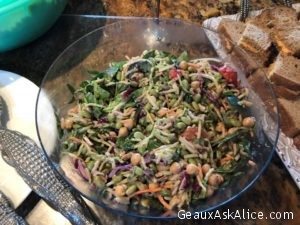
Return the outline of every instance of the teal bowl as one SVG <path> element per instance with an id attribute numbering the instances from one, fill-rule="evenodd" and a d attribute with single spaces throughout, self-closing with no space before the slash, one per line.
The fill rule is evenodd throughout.
<path id="1" fill-rule="evenodd" d="M 0 52 L 3 52 L 17 48 L 30 42 L 37 38 L 47 31 L 51 27 L 61 14 L 65 7 L 68 0 L 0 0 Z"/>

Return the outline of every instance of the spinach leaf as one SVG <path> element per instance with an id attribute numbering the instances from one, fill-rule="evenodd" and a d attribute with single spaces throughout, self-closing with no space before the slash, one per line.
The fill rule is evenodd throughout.
<path id="1" fill-rule="evenodd" d="M 96 95 L 97 94 L 98 95 L 100 99 L 104 100 L 108 100 L 110 96 L 110 93 L 106 90 L 100 87 L 99 88 L 97 91 L 98 92 L 94 94 Z"/>
<path id="2" fill-rule="evenodd" d="M 118 94 L 120 95 L 115 96 L 114 100 L 110 101 L 109 105 L 103 110 L 108 113 L 109 113 L 113 111 L 114 110 L 116 110 L 116 106 L 118 108 L 122 107 L 125 103 L 122 98 L 122 94 Z"/>
<path id="3" fill-rule="evenodd" d="M 143 56 L 144 59 L 154 58 L 155 56 L 155 50 L 151 50 L 149 51 L 144 55 Z"/>
<path id="4" fill-rule="evenodd" d="M 91 92 L 87 92 L 85 95 L 84 101 L 86 102 L 84 103 L 97 103 L 97 99 L 95 97 Z"/>
<path id="5" fill-rule="evenodd" d="M 93 70 L 88 70 L 88 74 L 92 77 L 92 80 L 100 79 L 108 77 L 106 72 L 101 72 Z"/>
<path id="6" fill-rule="evenodd" d="M 137 98 L 143 94 L 143 88 L 140 88 L 132 92 L 130 99 L 131 100 L 135 101 Z"/>
<path id="7" fill-rule="evenodd" d="M 109 76 L 113 77 L 118 73 L 121 68 L 122 70 L 123 65 L 127 62 L 125 61 L 119 61 L 121 62 L 117 62 L 111 63 L 111 67 L 110 67 L 105 71 Z"/>
<path id="8" fill-rule="evenodd" d="M 92 107 L 92 113 L 95 118 L 98 119 L 102 116 L 103 113 L 103 109 L 98 107 Z"/>
<path id="9" fill-rule="evenodd" d="M 140 71 L 144 73 L 147 73 L 151 71 L 152 66 L 149 62 L 145 61 L 147 62 L 143 62 L 139 64 L 138 65 L 139 72 Z"/>
<path id="10" fill-rule="evenodd" d="M 132 141 L 132 137 L 131 137 L 132 135 L 127 136 L 129 137 L 119 137 L 116 142 L 117 147 L 122 149 L 126 151 L 133 150 L 134 148 L 134 144 L 136 144 Z"/>
<path id="11" fill-rule="evenodd" d="M 161 146 L 160 142 L 158 142 L 158 140 L 154 138 L 153 138 L 149 140 L 147 147 L 147 151 L 150 151 Z"/>
<path id="12" fill-rule="evenodd" d="M 147 60 L 143 59 L 131 64 L 128 68 L 128 71 L 136 72 L 140 71 L 138 72 L 146 73 L 150 72 L 152 67 L 151 63 Z"/>
<path id="13" fill-rule="evenodd" d="M 177 62 L 186 61 L 190 60 L 189 59 L 188 54 L 185 50 L 184 53 L 183 51 L 177 59 Z"/>

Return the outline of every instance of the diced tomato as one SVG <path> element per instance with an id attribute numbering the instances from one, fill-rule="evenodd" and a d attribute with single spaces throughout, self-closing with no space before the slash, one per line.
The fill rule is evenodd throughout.
<path id="1" fill-rule="evenodd" d="M 225 65 L 221 67 L 220 66 L 219 71 L 227 82 L 235 85 L 236 86 L 238 85 L 237 74 L 237 72 L 232 68 L 226 65 Z"/>
<path id="2" fill-rule="evenodd" d="M 181 75 L 181 71 L 175 68 L 171 68 L 173 69 L 170 69 L 169 73 L 169 77 L 170 79 L 174 79 L 177 80 Z"/>
<path id="3" fill-rule="evenodd" d="M 182 134 L 181 136 L 185 138 L 186 140 L 190 141 L 194 140 L 197 136 L 198 128 L 196 127 L 188 127 Z"/>

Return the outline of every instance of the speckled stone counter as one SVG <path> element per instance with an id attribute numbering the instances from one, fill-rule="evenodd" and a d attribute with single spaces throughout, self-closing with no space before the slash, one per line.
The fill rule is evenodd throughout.
<path id="1" fill-rule="evenodd" d="M 278 220 L 265 219 L 261 220 L 174 220 L 170 222 L 163 221 L 157 222 L 134 222 L 139 225 L 154 224 L 178 225 L 183 224 L 187 225 L 196 224 L 227 225 L 237 224 L 250 225 L 300 225 L 300 193 L 290 176 L 278 157 L 275 154 L 271 163 L 263 174 L 250 190 L 243 194 L 237 199 L 221 208 L 222 211 L 229 209 L 232 211 L 245 209 L 254 212 L 263 212 L 265 216 L 272 212 L 293 212 L 293 219 L 286 220 L 282 219 Z M 33 81 L 35 84 L 40 85 L 44 75 L 51 64 L 59 54 L 71 43 L 80 37 L 96 28 L 104 25 L 108 21 L 101 19 L 96 19 L 91 22 L 89 18 L 85 18 L 65 15 L 59 19 L 55 25 L 43 36 L 34 42 L 16 50 L 0 54 L 0 69 L 11 71 L 24 76 Z M 98 14 L 105 15 L 108 11 L 117 13 L 116 9 L 110 9 L 104 8 L 117 1 L 105 1 L 106 5 L 104 5 L 99 1 L 92 0 L 80 1 L 72 0 L 64 12 L 68 14 Z M 121 224 L 133 224 L 132 220 Z M 136 1 L 136 4 L 142 4 L 141 1 Z M 132 16 L 132 13 L 127 14 Z"/>

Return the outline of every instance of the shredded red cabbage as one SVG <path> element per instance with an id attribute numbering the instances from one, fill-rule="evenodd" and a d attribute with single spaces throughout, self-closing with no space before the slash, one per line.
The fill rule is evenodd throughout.
<path id="1" fill-rule="evenodd" d="M 132 165 L 131 164 L 127 164 L 125 165 L 121 165 L 117 166 L 113 169 L 111 171 L 108 176 L 110 178 L 112 178 L 117 172 L 126 170 L 130 170 L 132 167 Z"/>

